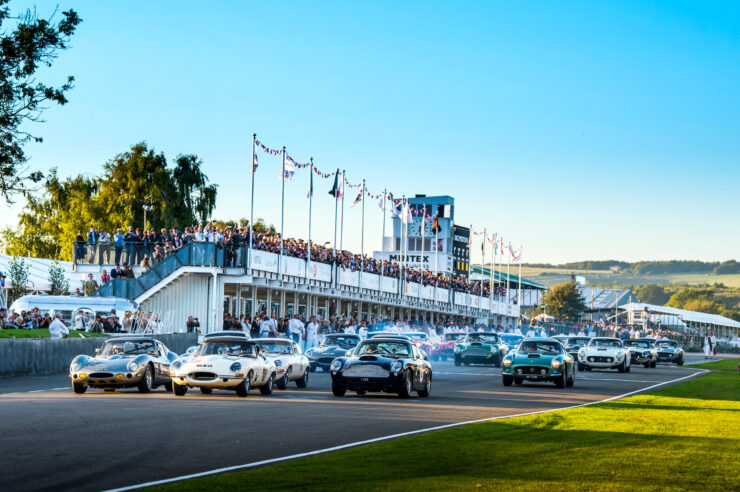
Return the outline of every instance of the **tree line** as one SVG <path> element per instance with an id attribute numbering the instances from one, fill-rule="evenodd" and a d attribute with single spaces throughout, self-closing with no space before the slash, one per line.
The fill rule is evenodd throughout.
<path id="1" fill-rule="evenodd" d="M 642 261 L 633 263 L 616 260 L 591 260 L 565 263 L 561 264 L 537 263 L 523 264 L 528 267 L 579 270 L 609 270 L 616 266 L 623 273 L 637 275 L 659 275 L 693 273 L 731 274 L 740 273 L 740 264 L 735 259 L 723 262 L 706 262 L 695 260 Z"/>

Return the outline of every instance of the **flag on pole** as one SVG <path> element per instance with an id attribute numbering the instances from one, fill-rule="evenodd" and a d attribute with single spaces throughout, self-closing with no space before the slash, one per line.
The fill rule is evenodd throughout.
<path id="1" fill-rule="evenodd" d="M 426 226 L 426 214 L 424 211 L 422 214 L 421 227 L 421 231 L 424 231 Z M 423 235 L 423 232 L 422 233 Z"/>
<path id="2" fill-rule="evenodd" d="M 339 187 L 339 174 L 338 171 L 335 175 L 335 178 L 334 183 L 331 189 L 328 193 L 338 200 L 340 198 L 341 194 Z"/>
<path id="3" fill-rule="evenodd" d="M 397 203 L 392 209 L 391 213 L 397 217 L 401 218 L 402 211 L 401 210 L 398 205 Z"/>
<path id="4" fill-rule="evenodd" d="M 295 170 L 292 165 L 288 162 L 285 163 L 285 168 L 283 173 L 281 173 L 281 179 L 283 179 L 286 181 L 291 181 L 292 178 L 295 173 Z"/>
<path id="5" fill-rule="evenodd" d="M 470 248 L 471 243 L 471 239 L 474 233 L 472 227 L 469 230 L 469 234 L 466 247 Z"/>
<path id="6" fill-rule="evenodd" d="M 254 153 L 253 151 L 253 172 L 257 172 L 256 171 L 258 167 L 258 158 L 256 150 Z"/>
<path id="7" fill-rule="evenodd" d="M 312 169 L 308 172 L 310 172 L 310 179 L 309 188 L 307 194 L 307 198 L 311 198 L 313 193 L 313 171 Z"/>
<path id="8" fill-rule="evenodd" d="M 404 206 L 403 210 L 402 223 L 407 224 L 411 224 L 413 221 L 412 212 L 411 214 L 411 209 L 408 203 L 407 202 Z"/>
<path id="9" fill-rule="evenodd" d="M 354 207 L 357 204 L 362 200 L 362 195 L 363 193 L 361 189 L 353 202 L 350 206 L 350 208 Z"/>
<path id="10" fill-rule="evenodd" d="M 385 211 L 385 197 L 381 195 L 381 196 L 378 203 L 380 209 L 384 211 Z"/>
<path id="11" fill-rule="evenodd" d="M 481 253 L 484 254 L 485 254 L 485 248 L 484 250 L 486 239 L 486 235 L 484 231 L 481 245 Z"/>
<path id="12" fill-rule="evenodd" d="M 432 226 L 432 232 L 437 233 L 441 231 L 441 228 L 439 224 L 438 218 L 435 215 Z"/>
<path id="13" fill-rule="evenodd" d="M 510 255 L 513 257 L 515 256 L 514 250 L 513 250 L 511 242 L 509 242 L 508 247 Z"/>

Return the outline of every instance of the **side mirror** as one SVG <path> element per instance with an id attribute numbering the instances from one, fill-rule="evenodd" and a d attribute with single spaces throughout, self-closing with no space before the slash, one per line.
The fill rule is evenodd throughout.
<path id="1" fill-rule="evenodd" d="M 101 352 L 101 348 L 96 348 L 95 351 L 95 355 L 99 355 Z"/>
<path id="2" fill-rule="evenodd" d="M 351 349 L 347 351 L 345 355 L 348 357 L 351 357 L 353 352 L 353 349 Z"/>

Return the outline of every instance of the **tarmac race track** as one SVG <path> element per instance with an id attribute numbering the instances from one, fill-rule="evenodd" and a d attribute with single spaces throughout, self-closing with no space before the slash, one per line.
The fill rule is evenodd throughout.
<path id="1" fill-rule="evenodd" d="M 630 373 L 606 372 L 578 372 L 574 388 L 558 389 L 552 384 L 503 387 L 499 369 L 482 366 L 455 367 L 451 362 L 434 362 L 434 380 L 431 397 L 402 400 L 386 394 L 331 396 L 329 374 L 312 372 L 308 388 L 301 390 L 290 384 L 288 390 L 262 396 L 255 390 L 246 398 L 238 398 L 234 393 L 217 391 L 207 396 L 191 389 L 185 397 L 176 397 L 160 388 L 145 396 L 133 389 L 107 393 L 97 389 L 78 396 L 72 392 L 67 375 L 0 379 L 0 490 L 100 490 L 127 486 L 332 447 L 441 425 L 559 408 L 586 403 L 641 390 L 688 376 L 698 371 L 664 364 L 653 370 L 635 366 Z"/>

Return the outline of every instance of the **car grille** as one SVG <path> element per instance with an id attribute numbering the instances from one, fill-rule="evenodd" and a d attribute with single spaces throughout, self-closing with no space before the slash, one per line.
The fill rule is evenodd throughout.
<path id="1" fill-rule="evenodd" d="M 334 359 L 334 357 L 322 357 L 318 359 L 317 362 L 323 364 L 330 364 Z"/>
<path id="2" fill-rule="evenodd" d="M 486 350 L 487 349 L 475 348 L 471 348 L 465 351 L 464 350 L 464 355 L 469 356 L 486 356 L 490 354 L 490 351 Z"/>
<path id="3" fill-rule="evenodd" d="M 586 359 L 590 362 L 605 363 L 611 363 L 615 360 L 614 359 L 610 357 L 597 356 L 593 356 Z"/>
<path id="4" fill-rule="evenodd" d="M 92 373 L 87 377 L 96 378 L 112 378 L 114 374 L 107 372 L 95 372 L 97 373 Z"/>
<path id="5" fill-rule="evenodd" d="M 659 352 L 658 355 L 659 357 L 664 358 L 670 358 L 674 356 L 674 354 L 670 352 Z"/>
<path id="6" fill-rule="evenodd" d="M 535 366 L 520 366 L 515 369 L 516 374 L 535 374 L 542 375 L 542 371 L 544 368 L 546 374 L 550 371 L 546 368 Z"/>
<path id="7" fill-rule="evenodd" d="M 389 376 L 389 372 L 385 370 L 381 367 L 374 365 L 354 365 L 343 371 L 342 374 L 347 377 L 380 377 L 384 378 Z"/>
<path id="8" fill-rule="evenodd" d="M 217 376 L 215 373 L 207 372 L 194 372 L 189 374 L 189 377 L 194 380 L 211 380 L 217 378 Z"/>

